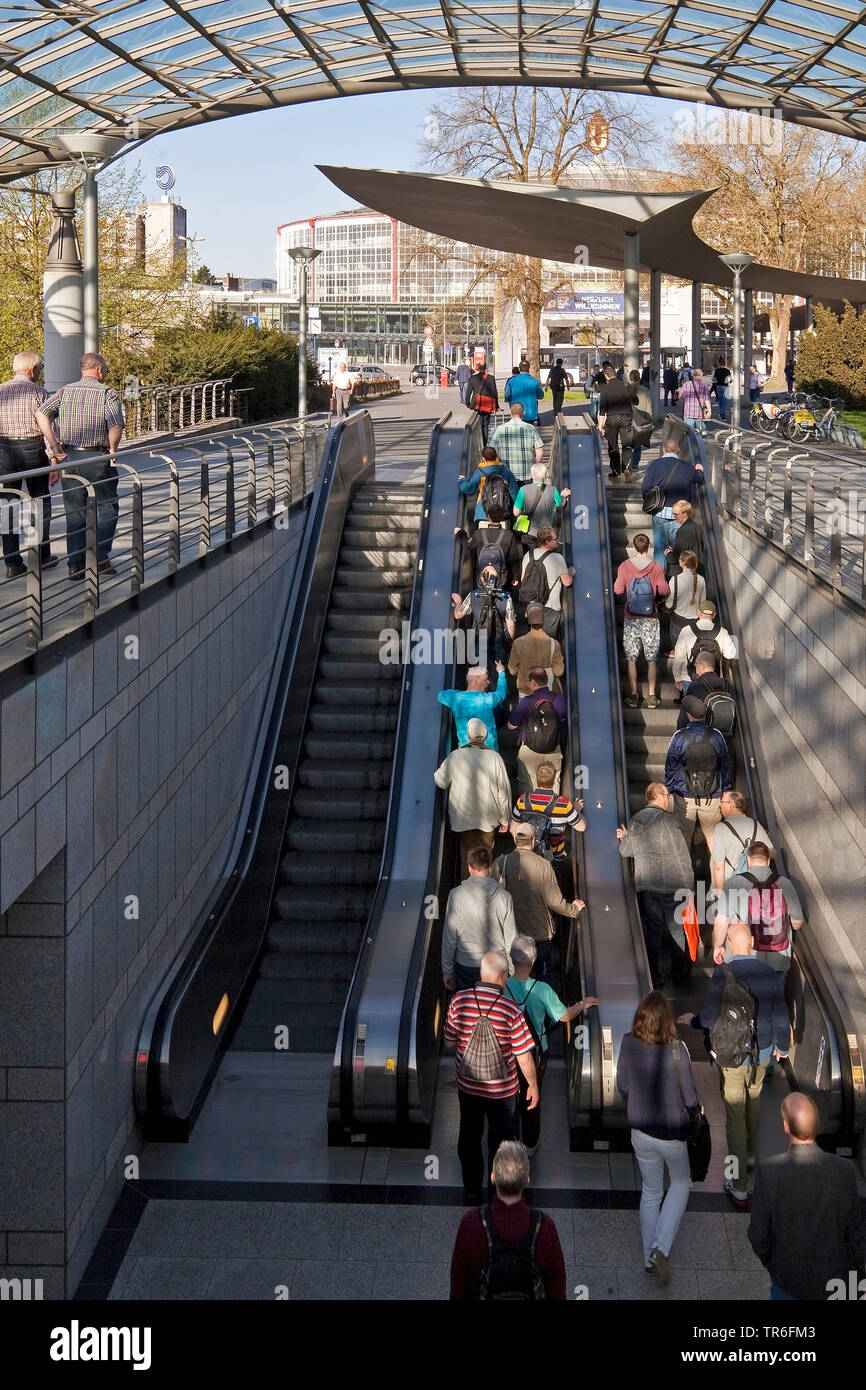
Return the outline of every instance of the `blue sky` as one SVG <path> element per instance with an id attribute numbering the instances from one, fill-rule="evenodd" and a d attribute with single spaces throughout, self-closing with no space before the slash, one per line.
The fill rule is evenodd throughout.
<path id="1" fill-rule="evenodd" d="M 440 93 L 423 91 L 341 98 L 239 116 L 158 137 L 127 156 L 141 164 L 145 197 L 155 201 L 161 194 L 155 183 L 155 168 L 162 164 L 171 164 L 176 176 L 174 196 L 187 207 L 189 234 L 199 237 L 196 255 L 218 275 L 228 272 L 251 276 L 274 276 L 276 228 L 280 223 L 314 215 L 325 215 L 352 204 L 314 168 L 317 163 L 412 169 L 418 164 L 418 142 L 423 132 L 424 115 Z M 640 103 L 650 120 L 671 103 L 644 100 Z"/>

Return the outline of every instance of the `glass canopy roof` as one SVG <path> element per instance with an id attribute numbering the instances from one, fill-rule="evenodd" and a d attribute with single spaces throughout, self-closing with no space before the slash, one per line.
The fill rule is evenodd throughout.
<path id="1" fill-rule="evenodd" d="M 72 127 L 123 132 L 130 140 L 239 113 L 335 96 L 412 88 L 491 84 L 567 85 L 711 103 L 721 107 L 775 109 L 787 120 L 866 139 L 866 8 L 846 0 L 811 0 L 808 6 L 782 0 L 682 0 L 678 3 L 625 0 L 488 0 L 477 8 L 460 0 L 337 0 L 329 5 L 309 0 L 91 0 L 26 0 L 0 6 L 0 181 L 57 162 L 51 146 L 56 132 Z"/>

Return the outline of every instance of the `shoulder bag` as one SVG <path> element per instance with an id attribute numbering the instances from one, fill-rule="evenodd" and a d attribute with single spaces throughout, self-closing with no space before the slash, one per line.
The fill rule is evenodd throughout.
<path id="1" fill-rule="evenodd" d="M 680 461 L 677 457 L 663 484 L 657 484 L 642 493 L 642 509 L 646 514 L 654 516 L 664 508 L 665 502 L 665 494 Z"/>
<path id="2" fill-rule="evenodd" d="M 686 1140 L 692 1182 L 705 1182 L 711 1158 L 712 1150 L 711 1136 L 709 1123 L 701 1107 L 695 1114 L 690 1113 Z M 671 1044 L 675 1071 L 684 1108 L 688 1111 L 684 1094 L 682 1068 L 682 1043 L 677 1039 Z"/>

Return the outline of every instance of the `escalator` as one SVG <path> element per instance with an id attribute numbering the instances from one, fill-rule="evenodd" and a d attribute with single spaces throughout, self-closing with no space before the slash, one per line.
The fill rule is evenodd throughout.
<path id="1" fill-rule="evenodd" d="M 389 487 L 361 486 L 351 499 L 339 556 L 286 831 L 272 913 L 257 978 L 231 1046 L 235 1050 L 273 1052 L 275 1023 L 286 1026 L 292 1052 L 334 1052 L 341 1014 L 380 873 L 401 687 L 402 666 L 381 662 L 382 631 L 399 628 L 411 600 L 422 499 L 421 488 Z"/>

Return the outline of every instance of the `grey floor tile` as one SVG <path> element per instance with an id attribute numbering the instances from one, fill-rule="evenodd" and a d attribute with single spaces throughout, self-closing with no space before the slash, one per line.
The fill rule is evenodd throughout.
<path id="1" fill-rule="evenodd" d="M 422 1150 L 395 1148 L 390 1151 L 386 1177 L 387 1184 L 416 1185 L 430 1183 L 448 1186 L 462 1186 L 462 1176 L 455 1146 L 441 1147 L 432 1144 L 428 1153 Z M 435 1167 L 427 1161 L 431 1158 L 437 1159 Z M 435 1177 L 427 1177 L 427 1173 L 436 1173 Z"/>
<path id="2" fill-rule="evenodd" d="M 546 1214 L 550 1216 L 556 1225 L 564 1258 L 567 1266 L 573 1264 L 575 1258 L 572 1208 L 545 1208 Z"/>
<path id="3" fill-rule="evenodd" d="M 419 1259 L 431 1261 L 450 1261 L 454 1246 L 457 1230 L 463 1216 L 469 1208 L 459 1207 L 425 1207 L 422 1211 L 422 1216 L 418 1249 Z"/>
<path id="4" fill-rule="evenodd" d="M 612 1189 L 633 1191 L 639 1189 L 641 1184 L 639 1171 L 632 1153 L 609 1153 L 608 1158 Z"/>
<path id="5" fill-rule="evenodd" d="M 129 1280 L 136 1261 L 135 1257 L 127 1255 L 124 1259 L 116 1276 L 108 1296 L 109 1300 L 113 1301 L 122 1300 L 125 1296 L 125 1290 Z"/>
<path id="6" fill-rule="evenodd" d="M 407 1301 L 430 1300 L 448 1300 L 450 1268 L 447 1262 L 402 1262 L 378 1261 L 371 1296 L 373 1300 L 402 1300 Z"/>
<path id="7" fill-rule="evenodd" d="M 139 1256 L 203 1258 L 220 1258 L 231 1252 L 233 1257 L 279 1256 L 284 1252 L 274 1233 L 276 1204 L 259 1202 L 171 1201 L 153 1200 L 148 1203 L 130 1247 L 130 1253 Z"/>
<path id="8" fill-rule="evenodd" d="M 206 1296 L 208 1300 L 245 1301 L 255 1300 L 266 1301 L 277 1301 L 277 1290 L 282 1298 L 288 1298 L 298 1263 L 292 1260 L 256 1259 L 241 1259 L 231 1258 L 216 1261 L 213 1274 Z"/>
<path id="9" fill-rule="evenodd" d="M 617 1272 L 615 1266 L 592 1266 L 584 1265 L 579 1271 L 576 1265 L 567 1263 L 567 1296 L 570 1301 L 615 1301 L 619 1299 Z"/>
<path id="10" fill-rule="evenodd" d="M 298 1264 L 291 1289 L 291 1300 L 369 1300 L 372 1296 L 372 1287 L 376 1269 L 376 1261 L 351 1261 L 332 1259 L 325 1261 L 310 1260 Z"/>
<path id="11" fill-rule="evenodd" d="M 130 1277 L 123 1291 L 123 1300 L 153 1300 L 192 1301 L 205 1299 L 215 1264 L 211 1259 L 191 1258 L 164 1258 L 140 1257 L 136 1261 Z"/>
<path id="12" fill-rule="evenodd" d="M 682 1220 L 673 1248 L 673 1254 L 678 1264 L 690 1268 L 702 1268 L 720 1270 L 731 1270 L 733 1266 L 722 1213 L 691 1212 L 687 1210 Z"/>
<path id="13" fill-rule="evenodd" d="M 722 1214 L 733 1269 L 756 1273 L 761 1273 L 763 1268 L 748 1240 L 749 1214 L 730 1211 Z"/>
<path id="14" fill-rule="evenodd" d="M 274 1221 L 272 1232 L 274 1249 L 257 1251 L 259 1255 L 278 1256 L 301 1261 L 321 1259 L 337 1252 L 345 1225 L 347 1208 L 344 1204 L 312 1203 L 273 1203 Z"/>
<path id="15" fill-rule="evenodd" d="M 620 1300 L 637 1301 L 669 1301 L 696 1300 L 699 1296 L 696 1271 L 678 1266 L 674 1254 L 670 1282 L 666 1285 L 661 1285 L 655 1276 L 645 1275 L 642 1258 L 637 1264 L 617 1268 L 618 1295 Z"/>
<path id="16" fill-rule="evenodd" d="M 383 1185 L 387 1180 L 387 1174 L 391 1151 L 387 1148 L 366 1148 L 363 1167 L 360 1181 L 364 1185 Z"/>
<path id="17" fill-rule="evenodd" d="M 606 1266 L 615 1262 L 617 1267 L 642 1263 L 642 1251 L 638 1211 L 597 1210 L 577 1209 L 573 1211 L 575 1261 L 579 1275 L 582 1268 L 599 1265 Z"/>
<path id="18" fill-rule="evenodd" d="M 763 1270 L 759 1273 L 740 1270 L 723 1271 L 698 1269 L 696 1273 L 700 1298 L 705 1300 L 724 1301 L 765 1301 L 769 1299 L 770 1282 L 769 1275 Z"/>
<path id="19" fill-rule="evenodd" d="M 384 1261 L 414 1261 L 418 1258 L 421 1223 L 421 1209 L 417 1207 L 367 1205 L 348 1207 L 337 1258 L 356 1260 L 360 1258 Z"/>

